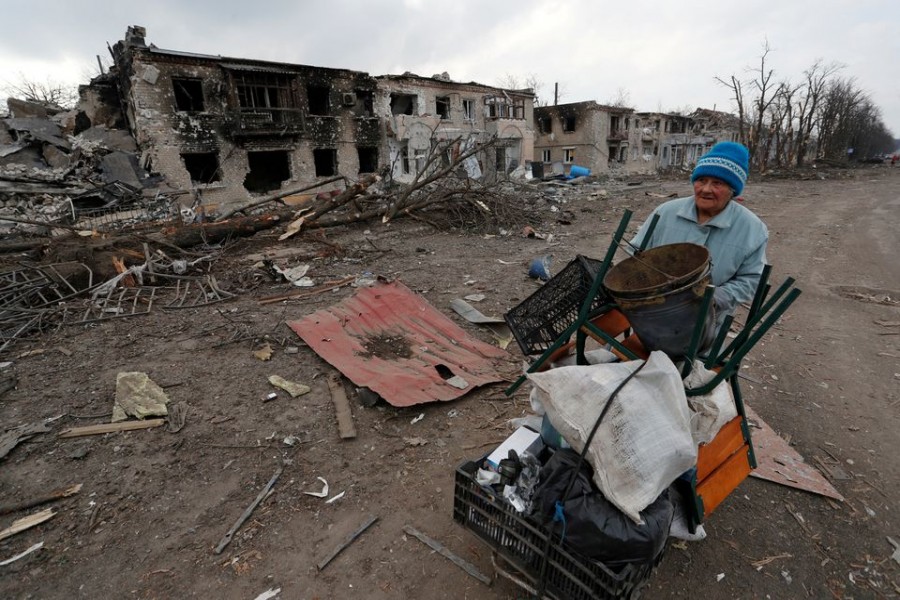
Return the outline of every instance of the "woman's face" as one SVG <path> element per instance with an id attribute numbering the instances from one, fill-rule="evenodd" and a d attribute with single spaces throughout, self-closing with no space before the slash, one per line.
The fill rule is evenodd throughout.
<path id="1" fill-rule="evenodd" d="M 698 213 L 702 220 L 707 220 L 719 214 L 726 206 L 733 196 L 733 192 L 729 185 L 724 181 L 715 177 L 703 176 L 696 179 L 693 184 L 694 188 L 694 198 Z"/>

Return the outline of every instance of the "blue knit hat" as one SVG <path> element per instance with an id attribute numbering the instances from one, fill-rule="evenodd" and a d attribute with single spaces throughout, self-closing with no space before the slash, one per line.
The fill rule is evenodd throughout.
<path id="1" fill-rule="evenodd" d="M 749 151 L 744 145 L 733 142 L 719 142 L 713 146 L 711 150 L 700 158 L 691 176 L 692 183 L 701 177 L 714 177 L 724 181 L 733 189 L 735 197 L 740 195 L 748 176 L 749 166 Z"/>

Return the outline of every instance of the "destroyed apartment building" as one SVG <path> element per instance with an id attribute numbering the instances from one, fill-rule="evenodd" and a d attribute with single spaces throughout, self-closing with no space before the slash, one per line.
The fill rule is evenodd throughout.
<path id="1" fill-rule="evenodd" d="M 735 141 L 739 132 L 736 118 L 726 114 L 700 109 L 690 116 L 663 113 L 635 112 L 632 108 L 602 105 L 593 101 L 573 103 L 535 108 L 536 137 L 534 145 L 536 154 L 543 165 L 543 171 L 559 175 L 571 175 L 573 166 L 589 169 L 591 173 L 647 174 L 663 169 L 693 165 L 699 157 L 718 141 Z M 722 114 L 732 119 L 724 120 Z"/>
<path id="2" fill-rule="evenodd" d="M 530 90 L 514 91 L 476 84 L 452 82 L 446 74 L 428 78 L 410 74 L 373 77 L 364 72 L 163 50 L 145 42 L 145 28 L 135 26 L 112 48 L 115 64 L 108 74 L 96 78 L 81 95 L 98 107 L 100 97 L 110 100 L 109 87 L 116 87 L 115 101 L 124 108 L 126 122 L 140 149 L 141 165 L 149 172 L 161 174 L 173 189 L 191 192 L 190 203 L 212 212 L 247 202 L 253 195 L 277 193 L 303 186 L 315 187 L 317 192 L 343 188 L 339 180 L 356 181 L 363 175 L 389 171 L 396 181 L 411 181 L 422 168 L 436 168 L 465 150 L 490 141 L 490 145 L 463 164 L 470 178 L 505 175 L 532 158 L 533 95 Z M 440 161 L 427 158 L 442 140 Z"/>

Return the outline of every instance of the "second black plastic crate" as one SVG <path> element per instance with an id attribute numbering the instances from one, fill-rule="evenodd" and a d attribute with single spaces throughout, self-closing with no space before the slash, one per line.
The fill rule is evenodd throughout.
<path id="1" fill-rule="evenodd" d="M 539 354 L 546 351 L 577 318 L 580 310 L 590 290 L 602 262 L 578 254 L 567 266 L 549 280 L 534 293 L 504 315 L 505 320 L 525 355 Z M 591 304 L 591 312 L 609 301 L 602 288 Z"/>
<path id="2" fill-rule="evenodd" d="M 478 466 L 475 462 L 466 462 L 456 470 L 454 496 L 454 519 L 478 537 L 518 570 L 533 588 L 538 589 L 543 579 L 545 596 L 557 600 L 612 600 L 636 598 L 664 553 L 658 555 L 652 564 L 629 564 L 619 571 L 613 571 L 601 563 L 577 556 L 567 551 L 544 529 L 520 515 L 508 502 L 492 494 L 476 482 L 475 476 Z"/>

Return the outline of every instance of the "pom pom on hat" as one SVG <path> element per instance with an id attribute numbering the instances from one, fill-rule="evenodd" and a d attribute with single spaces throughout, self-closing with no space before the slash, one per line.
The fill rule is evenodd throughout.
<path id="1" fill-rule="evenodd" d="M 749 151 L 744 145 L 733 142 L 719 142 L 713 146 L 709 152 L 701 157 L 692 173 L 691 178 L 692 183 L 701 177 L 714 177 L 725 181 L 734 191 L 735 196 L 740 195 L 747 180 L 749 168 Z"/>

